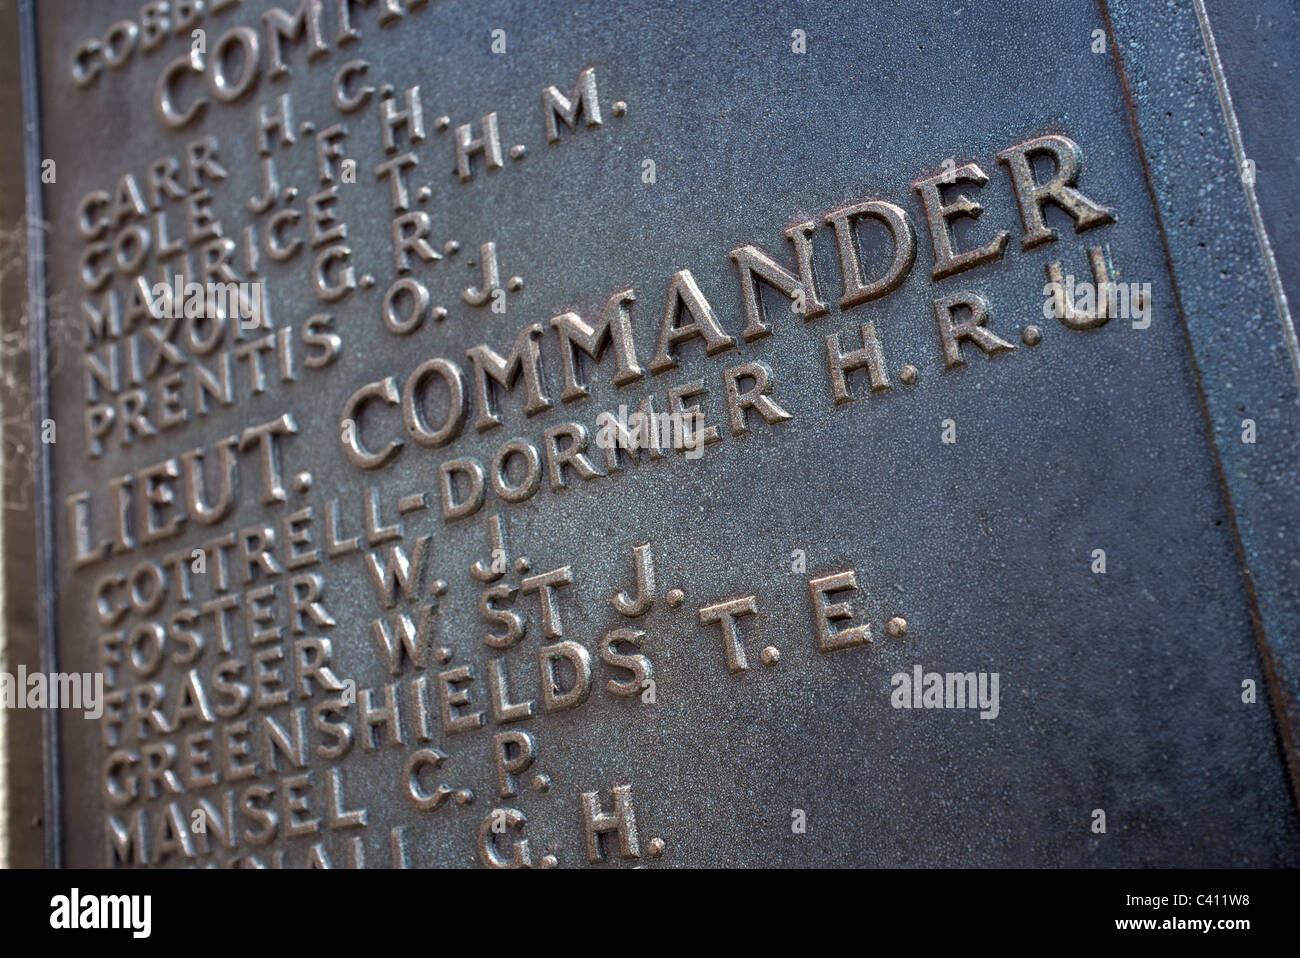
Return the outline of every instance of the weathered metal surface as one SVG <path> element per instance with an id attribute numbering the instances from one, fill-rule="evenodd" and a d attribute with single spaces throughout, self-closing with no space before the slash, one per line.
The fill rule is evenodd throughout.
<path id="1" fill-rule="evenodd" d="M 142 48 L 138 4 L 74 3 L 39 6 L 41 149 L 58 174 L 45 188 L 53 524 L 52 648 L 60 671 L 108 674 L 109 710 L 98 722 L 59 712 L 59 851 L 68 864 L 744 865 L 1095 864 L 1296 865 L 1300 835 L 1287 772 L 1294 765 L 1297 388 L 1281 302 L 1270 287 L 1194 6 L 964 4 L 921 15 L 894 4 L 850 16 L 832 6 L 459 3 L 351 4 L 351 39 L 333 3 L 322 5 L 320 44 L 285 41 L 277 75 L 271 3 L 233 3 Z M 150 288 L 229 249 L 230 280 L 263 282 L 269 328 L 246 329 L 145 316 L 87 344 L 85 304 L 115 293 L 125 318 L 137 259 Z M 598 418 L 651 397 L 664 414 L 699 402 L 716 443 L 609 461 Z M 1095 263 L 1133 296 L 1124 315 L 1047 316 L 1045 282 L 1091 283 Z M 535 323 L 541 371 L 484 403 L 478 373 Z M 937 708 L 901 689 L 915 671 L 975 675 L 981 708 Z M 610 322 L 616 342 L 594 363 L 565 346 L 566 314 Z M 482 505 L 448 516 L 444 467 L 486 472 Z M 103 62 L 83 41 L 108 35 L 114 60 L 78 87 L 73 68 Z M 834 375 L 834 357 L 859 351 L 880 365 Z M 1034 191 L 1077 169 L 1040 215 Z M 945 227 L 961 193 L 983 210 Z M 226 452 L 236 478 L 228 508 L 219 501 Z M 462 415 L 447 415 L 447 389 L 464 378 Z M 395 221 L 418 242 L 395 255 Z M 281 191 L 263 208 L 268 161 Z"/>

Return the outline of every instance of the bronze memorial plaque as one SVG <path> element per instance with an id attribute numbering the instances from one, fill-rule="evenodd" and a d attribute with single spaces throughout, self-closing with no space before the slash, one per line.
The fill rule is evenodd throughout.
<path id="1" fill-rule="evenodd" d="M 1300 863 L 1295 789 L 1300 655 L 1297 355 L 1292 320 L 1202 3 L 801 4 L 403 0 L 65 0 L 21 5 L 34 362 L 25 427 L 35 539 L 5 542 L 9 575 L 24 575 L 41 651 L 7 687 L 11 720 L 45 709 L 10 754 L 51 866 L 514 868 L 830 865 L 1290 865 Z"/>

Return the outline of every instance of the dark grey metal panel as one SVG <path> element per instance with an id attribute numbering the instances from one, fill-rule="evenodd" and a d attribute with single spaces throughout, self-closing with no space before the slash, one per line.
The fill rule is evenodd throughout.
<path id="1" fill-rule="evenodd" d="M 1300 213 L 1288 199 L 1300 185 L 1300 103 L 1294 97 L 1278 96 L 1278 91 L 1295 90 L 1300 84 L 1300 53 L 1294 40 L 1300 33 L 1300 8 L 1284 1 L 1252 4 L 1247 11 L 1231 3 L 1210 3 L 1205 7 L 1240 128 L 1246 156 L 1256 162 L 1255 192 L 1292 309 L 1300 297 Z"/>
<path id="2" fill-rule="evenodd" d="M 5 141 L 21 146 L 5 150 L 0 159 L 0 181 L 14 186 L 0 193 L 0 228 L 3 232 L 3 287 L 0 291 L 0 334 L 3 338 L 1 407 L 3 411 L 3 491 L 5 620 L 3 638 L 5 669 L 13 673 L 21 665 L 34 672 L 41 670 L 41 634 L 32 597 L 37 594 L 35 556 L 35 517 L 38 507 L 32 467 L 33 421 L 31 415 L 30 292 L 27 286 L 28 190 L 20 187 L 28 167 L 28 149 L 24 141 L 22 67 L 27 57 L 21 54 L 19 4 L 14 0 L 0 1 L 0 44 L 0 114 L 3 118 Z M 6 859 L 11 867 L 35 867 L 45 862 L 46 791 L 42 779 L 49 764 L 43 759 L 43 712 L 12 710 L 5 714 L 4 745 L 7 785 L 0 797 L 0 814 L 6 819 L 4 833 Z"/>
<path id="3" fill-rule="evenodd" d="M 1262 645 L 1262 654 L 1281 724 L 1283 750 L 1294 781 L 1300 781 L 1297 731 L 1300 727 L 1300 652 L 1295 625 L 1300 608 L 1296 543 L 1300 534 L 1300 486 L 1295 475 L 1296 450 L 1300 437 L 1300 346 L 1255 186 L 1259 175 L 1247 159 L 1210 20 L 1198 0 L 1193 16 L 1115 6 L 1118 34 L 1134 47 L 1159 53 L 1133 59 L 1130 70 L 1131 100 L 1142 136 L 1172 271 L 1177 283 L 1178 309 L 1186 324 L 1230 502 Z M 1295 238 L 1283 232 L 1282 261 L 1294 265 Z M 1181 59 L 1175 54 L 1200 38 L 1203 56 Z M 1251 423 L 1264 432 L 1253 442 L 1243 442 Z M 1189 172 L 1200 188 L 1189 189 Z"/>
<path id="4" fill-rule="evenodd" d="M 605 859 L 684 865 L 856 864 L 1295 865 L 1300 838 L 1270 693 L 1285 695 L 1295 614 L 1285 577 L 1295 551 L 1266 533 L 1294 525 L 1294 392 L 1277 391 L 1285 350 L 1233 174 L 1220 113 L 1193 10 L 968 3 L 923 17 L 897 3 L 849 16 L 833 5 L 623 5 L 425 4 L 380 29 L 377 8 L 356 11 L 360 42 L 339 46 L 332 4 L 325 18 L 328 52 L 309 63 L 300 44 L 288 53 L 289 74 L 230 106 L 214 102 L 184 131 L 164 131 L 151 106 L 157 77 L 190 46 L 183 34 L 76 89 L 67 67 L 79 42 L 138 12 L 131 4 L 71 3 L 40 8 L 43 138 L 60 176 L 47 187 L 51 313 L 58 659 L 71 672 L 100 670 L 99 638 L 225 595 L 208 570 L 181 602 L 174 579 L 160 609 L 107 624 L 96 618 L 96 585 L 243 528 L 282 527 L 285 514 L 310 506 L 317 545 L 332 500 L 348 536 L 360 531 L 371 487 L 390 523 L 402 498 L 424 492 L 432 507 L 402 516 L 405 549 L 430 535 L 420 594 L 386 609 L 374 589 L 361 550 L 302 569 L 320 576 L 333 669 L 377 696 L 397 681 L 404 742 L 363 748 L 356 703 L 344 709 L 355 743 L 340 761 L 310 719 L 323 694 L 142 736 L 126 721 L 118 746 L 103 745 L 104 724 L 62 712 L 65 855 L 70 865 L 106 862 L 106 822 L 145 813 L 148 863 L 311 861 L 389 863 L 396 828 L 410 866 L 481 862 L 480 829 L 507 857 L 527 837 L 533 864 L 588 862 L 583 794 L 612 811 L 615 787 L 629 787 L 640 838 L 635 850 L 605 838 Z M 299 142 L 272 152 L 292 209 L 321 188 L 311 134 L 341 120 L 360 176 L 338 194 L 355 272 L 375 277 L 334 304 L 318 300 L 305 249 L 281 265 L 262 258 L 274 326 L 295 341 L 312 314 L 329 313 L 343 345 L 336 361 L 283 382 L 272 356 L 267 387 L 177 428 L 88 455 L 77 210 L 84 196 L 212 134 L 227 176 L 212 185 L 214 211 L 240 246 L 261 181 L 253 118 L 288 92 Z M 471 519 L 438 516 L 439 464 L 467 455 L 485 463 L 512 436 L 542 447 L 544 430 L 654 395 L 699 379 L 722 440 L 695 460 L 678 453 L 556 490 L 547 479 L 525 503 L 489 502 Z M 540 323 L 552 410 L 526 417 L 517 389 L 501 402 L 504 426 L 480 434 L 472 425 L 441 450 L 411 442 L 379 471 L 355 468 L 338 442 L 346 397 L 390 374 L 399 388 L 420 362 L 486 344 L 503 353 L 529 323 Z M 87 492 L 95 540 L 110 533 L 111 480 L 205 445 L 211 483 L 216 441 L 289 412 L 298 432 L 281 443 L 285 502 L 261 502 L 255 449 L 241 455 L 238 502 L 231 519 L 72 570 L 67 496 Z M 368 83 L 421 88 L 425 126 L 410 205 L 430 212 L 433 243 L 461 248 L 412 271 L 448 315 L 405 337 L 384 330 L 383 293 L 396 278 L 377 104 L 343 117 L 331 102 L 330 79 L 351 58 L 369 60 Z M 591 370 L 590 399 L 564 404 L 552 316 L 571 310 L 594 322 L 613 293 L 631 287 L 637 356 L 649 367 L 674 272 L 688 268 L 735 348 L 707 356 L 699 341 L 679 348 L 680 367 L 615 388 L 609 356 Z M 1045 133 L 1067 135 L 1082 149 L 1081 191 L 1116 212 L 1116 222 L 1079 234 L 1059 209 L 1047 212 L 1059 240 L 1023 251 L 1016 196 L 998 152 Z M 899 289 L 876 301 L 840 310 L 841 277 L 828 213 L 873 197 L 901 206 L 917 230 L 917 260 Z M 811 219 L 818 289 L 832 310 L 807 323 L 765 289 L 771 337 L 745 342 L 742 291 L 728 253 L 752 243 L 793 269 L 784 230 Z M 470 563 L 487 557 L 488 517 L 502 515 L 511 565 L 502 581 L 568 566 L 574 582 L 558 590 L 563 635 L 546 635 L 537 595 L 513 596 L 529 630 L 514 649 L 491 649 Z M 963 250 L 1009 233 L 999 261 L 936 281 L 927 221 L 911 183 L 943 171 L 946 159 L 983 168 L 982 216 L 955 231 Z M 1083 331 L 1043 317 L 1045 266 L 1087 279 L 1090 247 L 1101 246 L 1117 280 L 1150 285 L 1151 325 L 1120 319 Z M 198 734 L 228 740 L 240 721 L 291 723 L 303 708 L 312 753 L 302 771 L 273 764 L 258 733 L 249 737 L 261 774 L 199 787 L 183 758 Z M 471 709 L 487 709 L 490 663 L 504 659 L 516 696 L 538 701 L 535 718 L 451 732 L 438 714 L 440 672 L 472 664 Z M 891 677 L 923 671 L 998 673 L 1000 713 L 891 707 Z M 988 356 L 967 342 L 964 365 L 945 369 L 933 301 L 969 291 L 991 304 L 988 327 L 1017 348 Z M 821 653 L 809 581 L 853 570 L 855 622 L 872 626 L 872 643 Z M 823 337 L 853 349 L 862 323 L 878 334 L 892 387 L 873 392 L 853 373 L 853 403 L 833 404 Z M 575 709 L 544 711 L 538 648 L 564 639 L 585 647 L 594 671 L 590 697 Z M 245 635 L 225 657 L 209 615 L 201 657 L 152 671 L 121 666 L 117 689 L 160 681 L 171 713 L 190 667 L 216 703 L 212 670 L 225 658 L 254 668 Z M 437 655 L 394 678 L 372 640 L 373 622 L 430 608 Z M 744 436 L 728 428 L 723 371 L 756 360 L 772 369 L 772 396 L 793 418 L 770 425 L 751 409 Z M 567 94 L 583 68 L 595 68 L 603 120 L 546 140 L 540 92 L 552 84 Z M 138 768 L 171 743 L 179 788 L 112 806 L 106 783 L 113 747 Z M 608 692 L 629 674 L 601 661 L 600 639 L 616 627 L 638 628 L 654 668 L 654 703 Z M 458 180 L 454 128 L 499 114 L 504 168 Z M 229 795 L 236 810 L 236 848 L 170 835 L 165 822 Z M 492 737 L 513 728 L 529 732 L 538 752 L 515 797 L 500 795 Z M 609 605 L 609 593 L 630 586 L 634 547 L 649 541 L 659 593 L 648 613 L 628 619 Z M 699 607 L 747 595 L 757 611 L 737 619 L 749 668 L 729 671 L 718 625 L 700 623 Z M 466 305 L 459 290 L 480 280 L 478 246 L 492 240 L 500 257 L 506 312 Z M 448 782 L 453 797 L 423 811 L 406 795 L 411 755 L 435 747 L 446 757 L 421 787 Z M 374 402 L 359 420 L 369 443 L 405 436 L 399 413 Z M 247 2 L 202 22 L 212 43 L 270 5 Z M 320 829 L 286 837 L 287 788 L 302 792 Z M 1219 340 L 1209 318 L 1234 304 L 1253 338 Z M 341 771 L 345 807 L 367 811 L 364 828 L 328 815 L 333 776 Z M 1243 450 L 1228 413 L 1247 398 L 1260 440 Z M 294 635 L 277 573 L 280 638 L 266 642 L 292 660 Z M 429 741 L 421 741 L 411 682 L 427 675 Z M 882 238 L 863 227 L 864 260 L 871 276 L 886 268 Z M 260 806 L 277 809 L 275 840 L 259 845 Z M 1096 30 L 1114 34 L 1124 72 L 1112 52 L 1092 53 Z M 231 587 L 246 605 L 264 577 Z M 185 204 L 159 202 L 175 230 Z M 1258 702 L 1242 702 L 1243 680 L 1261 686 Z"/>

